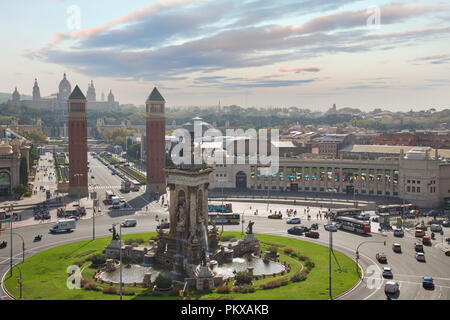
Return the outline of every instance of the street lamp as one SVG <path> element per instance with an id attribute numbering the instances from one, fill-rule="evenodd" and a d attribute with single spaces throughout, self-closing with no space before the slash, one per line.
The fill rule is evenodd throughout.
<path id="1" fill-rule="evenodd" d="M 363 241 L 365 242 L 361 242 L 357 247 L 356 252 L 356 257 L 355 262 L 356 260 L 356 271 L 359 275 L 358 268 L 359 252 L 359 250 L 360 246 L 366 243 L 384 243 L 385 247 L 386 245 L 386 241 Z"/>
<path id="2" fill-rule="evenodd" d="M 120 263 L 120 300 L 122 300 L 122 231 L 122 227 L 121 223 L 114 223 L 113 226 L 119 225 L 119 230 L 120 230 L 119 234 L 120 240 L 119 259 Z"/>

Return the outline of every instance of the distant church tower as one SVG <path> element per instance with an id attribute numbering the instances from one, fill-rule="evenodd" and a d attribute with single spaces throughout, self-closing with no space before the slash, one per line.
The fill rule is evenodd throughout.
<path id="1" fill-rule="evenodd" d="M 35 82 L 33 88 L 33 92 L 32 97 L 33 95 L 33 101 L 39 101 L 41 99 L 39 86 L 38 85 L 37 80 L 35 77 Z"/>
<path id="2" fill-rule="evenodd" d="M 165 175 L 164 171 L 166 158 L 165 153 L 165 100 L 155 86 L 146 102 L 146 141 L 147 151 L 146 155 L 147 175 L 147 184 L 146 193 L 157 193 L 161 194 L 165 193 L 166 183 Z"/>
<path id="3" fill-rule="evenodd" d="M 105 100 L 105 95 L 103 91 L 101 94 L 101 101 L 104 102 Z"/>
<path id="4" fill-rule="evenodd" d="M 17 89 L 17 87 L 15 87 L 15 89 L 12 95 L 12 101 L 13 105 L 18 106 L 20 102 L 20 95 Z"/>
<path id="5" fill-rule="evenodd" d="M 108 102 L 109 104 L 113 104 L 115 101 L 114 95 L 113 94 L 111 89 L 108 95 Z"/>
<path id="6" fill-rule="evenodd" d="M 89 102 L 95 102 L 96 100 L 96 94 L 94 86 L 92 79 L 90 85 L 88 83 L 88 88 L 86 97 Z"/>
<path id="7" fill-rule="evenodd" d="M 87 100 L 77 85 L 68 99 L 68 115 L 69 137 L 69 195 L 73 195 L 77 196 L 79 193 L 83 197 L 88 195 L 88 180 L 87 155 L 88 151 L 87 138 L 87 112 L 86 108 Z"/>

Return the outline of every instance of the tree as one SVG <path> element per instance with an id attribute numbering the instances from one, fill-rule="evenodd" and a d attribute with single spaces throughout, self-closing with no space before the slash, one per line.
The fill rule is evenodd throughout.
<path id="1" fill-rule="evenodd" d="M 22 135 L 26 138 L 30 140 L 35 144 L 38 144 L 46 142 L 48 137 L 47 136 L 43 131 L 39 130 L 29 130 L 31 131 L 26 131 L 22 132 Z"/>
<path id="2" fill-rule="evenodd" d="M 135 159 L 137 158 L 138 160 L 140 157 L 140 152 L 141 144 L 138 143 L 134 144 L 128 145 L 127 155 L 132 158 Z"/>

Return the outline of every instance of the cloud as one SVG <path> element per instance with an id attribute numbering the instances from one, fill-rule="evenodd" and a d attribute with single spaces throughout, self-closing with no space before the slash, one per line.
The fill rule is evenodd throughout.
<path id="1" fill-rule="evenodd" d="M 299 68 L 293 68 L 289 69 L 285 68 L 281 68 L 280 67 L 279 72 L 293 72 L 297 73 L 306 72 L 319 72 L 320 70 L 319 68 L 315 67 L 303 67 Z"/>
<path id="2" fill-rule="evenodd" d="M 157 1 L 158 2 L 92 28 L 78 31 L 73 37 L 63 33 L 56 33 L 53 43 L 58 44 L 65 40 L 71 40 L 71 46 L 60 48 L 49 46 L 26 55 L 31 58 L 70 67 L 81 74 L 109 77 L 151 80 L 184 80 L 196 72 L 209 73 L 214 77 L 223 70 L 235 70 L 272 65 L 300 59 L 305 59 L 342 52 L 354 53 L 393 48 L 437 35 L 445 36 L 450 32 L 450 28 L 434 28 L 402 31 L 382 34 L 372 34 L 366 26 L 367 10 L 358 10 L 327 13 L 327 10 L 335 10 L 349 1 L 337 0 L 287 0 L 281 3 L 267 0 L 250 0 L 246 1 L 230 0 L 225 2 L 186 0 Z M 380 7 L 383 24 L 395 24 L 433 12 L 442 12 L 449 8 L 450 3 L 422 4 L 395 3 Z M 284 18 L 297 16 L 305 17 L 318 12 L 322 13 L 298 25 L 283 25 Z M 301 67 L 297 68 L 279 68 L 280 73 L 320 72 L 318 67 Z M 192 80 L 199 82 L 222 80 L 218 78 L 199 77 Z M 274 85 L 283 85 L 291 82 L 273 82 Z M 264 82 L 251 84 L 265 86 Z"/>
<path id="3" fill-rule="evenodd" d="M 450 54 L 440 54 L 442 55 L 437 55 L 421 57 L 416 58 L 411 61 L 415 62 L 429 62 L 432 64 L 442 64 L 450 62 Z"/>

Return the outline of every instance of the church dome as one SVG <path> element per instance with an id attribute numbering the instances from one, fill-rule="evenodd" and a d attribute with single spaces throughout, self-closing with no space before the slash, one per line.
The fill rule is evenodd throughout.
<path id="1" fill-rule="evenodd" d="M 19 101 L 20 99 L 20 95 L 17 89 L 17 88 L 16 86 L 15 90 L 12 95 L 13 101 Z"/>
<path id="2" fill-rule="evenodd" d="M 71 92 L 71 86 L 69 81 L 67 80 L 66 75 L 64 72 L 64 76 L 59 85 L 59 91 L 60 99 L 63 100 L 67 100 Z"/>

